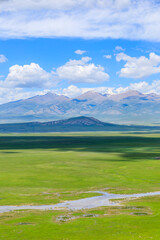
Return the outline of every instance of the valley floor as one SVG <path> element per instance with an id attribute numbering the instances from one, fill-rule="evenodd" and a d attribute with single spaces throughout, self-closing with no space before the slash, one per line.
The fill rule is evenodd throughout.
<path id="1" fill-rule="evenodd" d="M 86 133 L 50 134 L 0 135 L 0 205 L 35 205 L 54 204 L 70 200 L 74 200 L 99 195 L 96 193 L 86 193 L 90 191 L 102 190 L 112 193 L 127 194 L 160 191 L 160 134 L 139 134 L 107 133 Z M 101 207 L 94 209 L 70 211 L 65 209 L 50 211 L 26 210 L 22 210 L 0 213 L 0 240 L 38 240 L 55 240 L 102 239 L 117 240 L 160 239 L 160 196 L 149 196 L 147 197 L 129 200 L 123 200 L 121 206 L 115 206 Z"/>

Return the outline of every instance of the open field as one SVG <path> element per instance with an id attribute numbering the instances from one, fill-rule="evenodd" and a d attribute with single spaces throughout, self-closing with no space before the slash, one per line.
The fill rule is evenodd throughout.
<path id="1" fill-rule="evenodd" d="M 64 133 L 50 134 L 0 135 L 0 205 L 25 205 L 52 204 L 61 202 L 67 200 L 73 200 L 98 195 L 95 193 L 86 193 L 87 191 L 100 190 L 104 190 L 113 193 L 136 193 L 160 191 L 160 148 L 160 134 L 104 133 Z M 153 196 L 127 201 L 123 201 L 123 206 L 111 207 L 103 207 L 95 209 L 69 212 L 65 210 L 57 211 L 37 211 L 29 210 L 12 212 L 0 214 L 0 240 L 66 240 L 91 239 L 95 240 L 102 239 L 117 240 L 160 239 L 160 196 Z"/>

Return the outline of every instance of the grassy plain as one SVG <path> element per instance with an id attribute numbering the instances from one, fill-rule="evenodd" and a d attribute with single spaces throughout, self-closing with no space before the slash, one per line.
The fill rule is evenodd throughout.
<path id="1" fill-rule="evenodd" d="M 69 133 L 65 134 L 61 133 L 57 134 L 0 135 L 0 205 L 50 204 L 97 195 L 93 193 L 86 193 L 87 191 L 96 190 L 104 190 L 115 193 L 135 193 L 156 191 L 160 191 L 160 160 L 156 159 L 160 157 L 160 134 L 149 134 L 97 133 Z M 0 214 L 0 240 L 66 240 L 91 239 L 95 240 L 102 239 L 117 240 L 160 239 L 160 196 L 154 196 L 123 202 L 123 206 L 119 207 L 106 207 L 88 210 L 74 212 L 62 211 L 18 211 Z M 66 217 L 69 221 L 58 220 L 61 216 Z"/>

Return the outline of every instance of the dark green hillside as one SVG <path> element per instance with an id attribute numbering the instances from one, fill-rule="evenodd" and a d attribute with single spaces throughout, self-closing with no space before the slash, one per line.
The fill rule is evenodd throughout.
<path id="1" fill-rule="evenodd" d="M 47 122 L 34 122 L 22 123 L 4 124 L 0 124 L 0 132 L 2 133 L 23 132 L 69 132 L 88 131 L 141 131 L 156 130 L 160 130 L 160 127 L 140 126 L 132 126 L 122 125 L 107 123 L 103 122 L 91 117 L 85 117 L 81 116 L 81 117 L 72 118 L 64 120 L 55 121 Z"/>

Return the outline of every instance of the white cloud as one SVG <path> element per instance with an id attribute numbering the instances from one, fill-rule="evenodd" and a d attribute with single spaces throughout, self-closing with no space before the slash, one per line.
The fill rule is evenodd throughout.
<path id="1" fill-rule="evenodd" d="M 82 55 L 87 52 L 84 50 L 76 50 L 75 53 L 79 55 Z"/>
<path id="2" fill-rule="evenodd" d="M 59 67 L 53 71 L 49 72 L 46 71 L 37 64 L 36 63 L 32 63 L 28 65 L 24 65 L 22 66 L 18 65 L 14 65 L 9 68 L 9 72 L 5 80 L 0 80 L 0 87 L 9 88 L 42 88 L 40 89 L 48 88 L 52 88 L 56 86 L 60 81 L 66 80 L 69 82 L 92 83 L 98 84 L 108 80 L 110 76 L 105 72 L 103 67 L 90 62 L 92 59 L 86 56 L 81 58 L 80 60 L 70 60 L 65 64 Z"/>
<path id="3" fill-rule="evenodd" d="M 3 63 L 7 61 L 7 59 L 2 53 L 0 56 L 0 63 Z"/>
<path id="4" fill-rule="evenodd" d="M 136 83 L 132 83 L 126 87 L 122 87 L 114 88 L 112 90 L 113 94 L 126 92 L 127 91 L 131 90 L 135 90 L 140 92 L 144 94 L 148 94 L 152 93 L 159 94 L 160 96 L 160 80 L 154 80 L 153 82 L 149 83 L 145 81 L 138 82 Z"/>
<path id="5" fill-rule="evenodd" d="M 112 57 L 112 55 L 105 55 L 103 56 L 107 59 L 111 59 Z"/>
<path id="6" fill-rule="evenodd" d="M 115 6 L 120 9 L 123 9 L 129 7 L 131 4 L 131 0 L 115 0 Z"/>
<path id="7" fill-rule="evenodd" d="M 120 46 L 116 46 L 115 49 L 117 51 L 125 51 L 125 49 Z"/>
<path id="8" fill-rule="evenodd" d="M 60 92 L 58 93 L 72 98 L 76 97 L 86 92 L 91 91 L 97 92 L 103 94 L 113 94 L 113 88 L 105 87 L 88 88 L 80 88 L 74 85 L 72 85 L 68 86 L 67 88 L 65 88 Z"/>
<path id="9" fill-rule="evenodd" d="M 105 72 L 103 67 L 90 62 L 92 59 L 86 56 L 81 58 L 80 60 L 70 60 L 65 64 L 59 67 L 53 71 L 49 72 L 46 71 L 37 64 L 36 63 L 32 63 L 28 65 L 24 65 L 22 66 L 18 65 L 14 65 L 9 68 L 9 72 L 7 76 L 4 80 L 0 80 L 0 104 L 5 102 L 17 100 L 21 98 L 25 98 L 33 96 L 37 94 L 45 93 L 48 89 L 53 90 L 60 81 L 66 80 L 69 82 L 74 82 L 74 83 L 78 82 L 91 83 L 98 84 L 108 80 L 110 76 Z M 80 89 L 72 84 L 71 86 L 60 91 L 62 93 L 68 96 L 72 96 L 77 95 L 86 90 Z M 59 89 L 54 89 L 55 92 L 60 93 Z M 37 89 L 41 89 L 42 90 L 37 92 Z M 4 76 L 0 76 L 1 77 L 5 78 Z"/>
<path id="10" fill-rule="evenodd" d="M 16 101 L 22 99 L 26 99 L 32 97 L 36 95 L 42 95 L 48 92 L 49 91 L 48 89 L 40 91 L 31 91 L 27 92 L 23 90 L 25 89 L 19 88 L 9 88 L 4 86 L 0 86 L 0 104 L 7 103 L 7 102 Z"/>
<path id="11" fill-rule="evenodd" d="M 138 82 L 136 83 L 132 83 L 129 85 L 125 87 L 117 87 L 119 88 L 108 87 L 102 86 L 104 87 L 88 88 L 78 88 L 78 87 L 74 85 L 70 85 L 69 87 L 63 89 L 59 94 L 62 94 L 72 98 L 75 97 L 76 97 L 84 93 L 90 91 L 94 91 L 103 94 L 109 94 L 113 95 L 114 94 L 118 94 L 123 93 L 130 90 L 135 90 L 140 92 L 144 94 L 149 94 L 151 93 L 160 94 L 160 80 L 154 80 L 154 81 L 150 83 L 150 84 L 145 81 Z"/>
<path id="12" fill-rule="evenodd" d="M 159 29 L 160 15 L 160 5 L 158 1 L 150 0 L 81 0 L 77 1 L 73 0 L 28 0 L 24 1 L 18 0 L 3 0 L 0 5 L 0 38 L 14 38 L 37 37 L 68 37 L 97 38 L 131 39 L 140 40 L 160 41 L 160 33 Z"/>
<path id="13" fill-rule="evenodd" d="M 64 95 L 72 98 L 82 94 L 82 89 L 77 87 L 78 86 L 72 85 L 71 85 L 68 87 L 63 89 L 62 94 Z"/>
<path id="14" fill-rule="evenodd" d="M 116 88 L 101 86 L 103 87 L 87 88 L 80 88 L 74 85 L 71 85 L 66 88 L 59 90 L 61 89 L 47 89 L 40 91 L 36 91 L 35 89 L 31 89 L 31 91 L 27 92 L 23 90 L 25 89 L 19 88 L 8 88 L 4 86 L 0 85 L 0 104 L 21 99 L 25 99 L 36 95 L 41 95 L 45 94 L 50 91 L 55 93 L 58 94 L 62 94 L 71 98 L 74 98 L 86 92 L 91 91 L 98 92 L 102 94 L 113 94 L 122 93 L 131 90 L 135 90 L 145 94 L 153 93 L 158 94 L 160 94 L 160 80 L 155 80 L 150 84 L 145 81 L 130 84 L 129 86 L 125 87 L 120 87 Z"/>
<path id="15" fill-rule="evenodd" d="M 147 77 L 153 74 L 160 73 L 160 56 L 155 54 L 156 53 L 150 53 L 149 58 L 147 58 L 144 56 L 138 57 L 140 58 L 132 57 L 131 57 L 123 53 L 119 53 L 118 55 L 117 53 L 116 60 L 118 61 L 122 61 L 120 60 L 126 61 L 126 65 L 125 63 L 124 68 L 121 69 L 119 74 L 121 77 L 138 79 L 142 78 Z"/>
<path id="16" fill-rule="evenodd" d="M 56 72 L 57 76 L 61 79 L 67 80 L 70 82 L 74 83 L 78 82 L 82 83 L 91 83 L 98 84 L 103 82 L 109 80 L 109 75 L 105 72 L 103 67 L 99 65 L 95 65 L 94 63 L 89 63 L 91 60 L 91 58 L 87 57 L 82 57 L 82 59 L 80 60 L 71 60 L 64 65 L 58 68 L 57 68 Z"/>
<path id="17" fill-rule="evenodd" d="M 138 83 L 130 84 L 129 88 L 135 90 L 139 91 L 143 93 L 153 93 L 160 94 L 160 80 L 155 80 L 150 84 L 145 81 L 140 82 Z"/>
<path id="18" fill-rule="evenodd" d="M 54 76 L 53 72 L 49 73 L 47 72 L 39 66 L 39 65 L 35 63 L 31 63 L 30 65 L 26 65 L 22 66 L 18 65 L 15 65 L 9 68 L 9 73 L 7 77 L 4 82 L 5 86 L 11 87 L 26 88 L 42 88 L 47 87 L 54 86 L 57 80 L 54 77 Z"/>
<path id="19" fill-rule="evenodd" d="M 71 10 L 77 7 L 84 9 L 85 8 L 92 8 L 94 7 L 99 8 L 103 8 L 113 6 L 120 8 L 122 8 L 122 9 L 130 5 L 130 0 L 106 0 L 81 0 L 77 1 L 73 0 L 46 0 L 38 0 L 40 1 L 34 0 L 27 0 L 22 2 L 21 0 L 1 0 L 1 3 L 0 10 L 6 11 L 10 11 L 25 10 L 32 9 L 36 10 L 41 9 L 63 10 Z"/>

